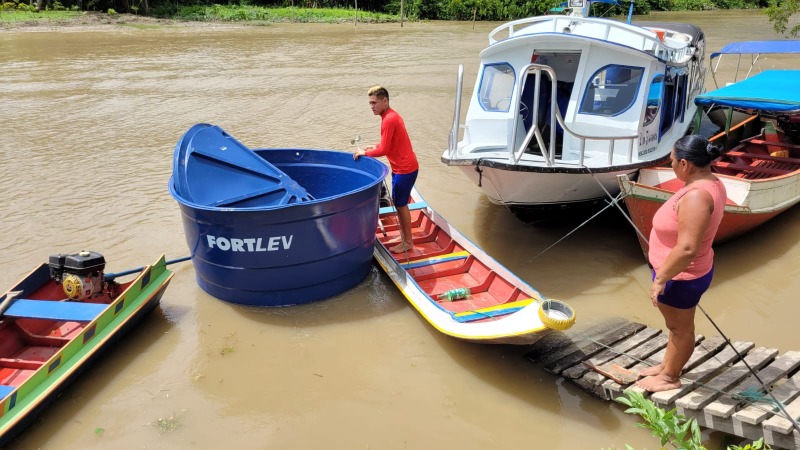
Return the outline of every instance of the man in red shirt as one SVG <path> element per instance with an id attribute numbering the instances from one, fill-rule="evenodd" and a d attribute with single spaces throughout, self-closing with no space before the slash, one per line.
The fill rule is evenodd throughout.
<path id="1" fill-rule="evenodd" d="M 411 220 L 408 204 L 410 194 L 418 174 L 419 165 L 402 118 L 396 111 L 390 108 L 388 91 L 379 85 L 368 90 L 369 103 L 373 114 L 381 116 L 381 139 L 377 145 L 371 145 L 354 153 L 354 159 L 364 156 L 377 157 L 384 156 L 388 159 L 392 173 L 392 199 L 398 215 L 400 230 L 400 238 L 389 242 L 399 244 L 389 249 L 394 253 L 407 252 L 413 249 L 414 245 L 411 227 Z"/>

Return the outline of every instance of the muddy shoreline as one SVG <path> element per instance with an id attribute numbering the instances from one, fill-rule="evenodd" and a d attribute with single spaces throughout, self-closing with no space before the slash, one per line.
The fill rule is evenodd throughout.
<path id="1" fill-rule="evenodd" d="M 142 28 L 159 27 L 189 27 L 206 28 L 239 27 L 257 25 L 262 25 L 262 23 L 229 22 L 211 21 L 187 21 L 157 18 L 131 14 L 117 14 L 111 15 L 98 12 L 88 12 L 72 18 L 51 20 L 35 20 L 15 22 L 6 22 L 0 21 L 0 32 L 7 31 L 22 32 L 29 31 L 33 32 L 54 31 L 87 31 L 109 29 L 120 27 Z"/>

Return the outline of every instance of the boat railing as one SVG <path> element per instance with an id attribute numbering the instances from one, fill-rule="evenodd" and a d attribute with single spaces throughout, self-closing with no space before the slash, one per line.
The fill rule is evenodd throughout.
<path id="1" fill-rule="evenodd" d="M 458 144 L 459 131 L 461 127 L 460 122 L 462 99 L 463 73 L 463 65 L 460 64 L 458 68 L 456 92 L 454 110 L 454 114 L 452 126 L 448 138 L 448 148 L 449 156 L 451 159 L 455 158 Z"/>
<path id="2" fill-rule="evenodd" d="M 535 77 L 534 96 L 532 107 L 529 109 L 532 115 L 531 127 L 518 149 L 513 148 L 516 141 L 517 128 L 513 127 L 511 132 L 510 159 L 514 164 L 518 164 L 525 152 L 532 139 L 535 139 L 547 166 L 554 166 L 556 162 L 555 157 L 556 151 L 556 136 L 555 127 L 551 127 L 549 138 L 549 145 L 545 145 L 538 118 L 541 74 L 545 73 L 550 79 L 551 90 L 549 110 L 550 114 L 549 124 L 557 122 L 565 132 L 579 140 L 580 146 L 578 158 L 578 164 L 583 167 L 585 160 L 586 142 L 591 140 L 600 141 L 608 141 L 608 162 L 610 166 L 613 162 L 615 143 L 619 141 L 628 141 L 627 161 L 632 163 L 634 143 L 639 134 L 619 135 L 609 135 L 603 136 L 580 133 L 566 125 L 558 107 L 556 90 L 557 80 L 555 71 L 549 66 L 531 63 L 525 66 L 520 72 L 520 79 L 517 86 L 524 86 L 528 76 L 532 73 Z M 520 87 L 515 94 L 515 117 L 519 117 L 522 91 Z"/>
<path id="3" fill-rule="evenodd" d="M 552 26 L 549 30 L 543 29 L 539 32 L 559 33 L 583 35 L 579 26 L 582 22 L 591 25 L 592 34 L 586 36 L 608 40 L 614 30 L 626 34 L 624 45 L 653 54 L 662 59 L 674 62 L 680 62 L 687 61 L 694 52 L 694 48 L 690 46 L 675 48 L 668 46 L 652 31 L 643 28 L 633 27 L 624 23 L 606 19 L 566 16 L 541 16 L 515 20 L 497 27 L 489 33 L 489 41 L 491 45 L 509 38 L 513 37 L 515 32 L 524 27 L 540 23 L 551 22 Z M 605 27 L 598 37 L 597 26 Z M 506 33 L 505 37 L 498 35 Z M 568 26 L 563 26 L 566 22 Z"/>

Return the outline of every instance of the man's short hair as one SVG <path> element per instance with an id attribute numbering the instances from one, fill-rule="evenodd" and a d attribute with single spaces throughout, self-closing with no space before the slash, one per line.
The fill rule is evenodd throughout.
<path id="1" fill-rule="evenodd" d="M 368 90 L 368 96 L 376 96 L 376 97 L 381 99 L 386 98 L 384 99 L 389 99 L 389 94 L 387 90 L 383 87 L 381 86 L 374 86 Z"/>

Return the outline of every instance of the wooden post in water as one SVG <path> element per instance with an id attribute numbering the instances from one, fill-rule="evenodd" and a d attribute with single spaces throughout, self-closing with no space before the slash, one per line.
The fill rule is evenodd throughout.
<path id="1" fill-rule="evenodd" d="M 403 26 L 403 22 L 404 8 L 404 4 L 403 0 L 400 0 L 400 21 L 401 29 Z"/>
<path id="2" fill-rule="evenodd" d="M 355 0 L 355 11 L 354 22 L 354 26 L 358 25 L 357 24 L 358 8 L 357 4 L 357 0 Z"/>

